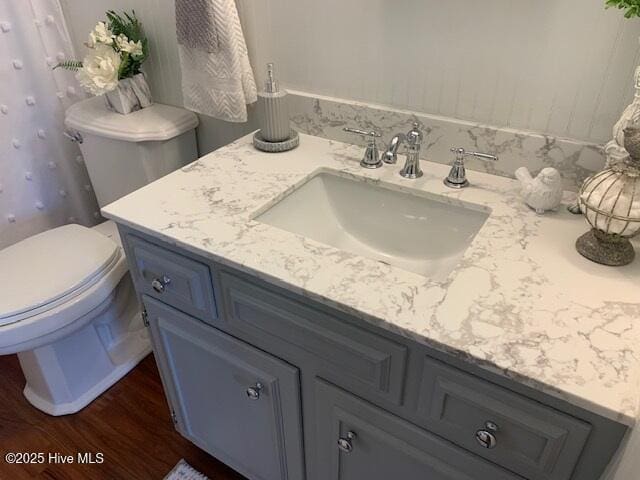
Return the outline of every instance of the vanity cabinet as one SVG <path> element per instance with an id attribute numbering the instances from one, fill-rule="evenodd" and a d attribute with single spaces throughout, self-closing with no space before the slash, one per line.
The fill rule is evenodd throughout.
<path id="1" fill-rule="evenodd" d="M 146 310 L 155 355 L 177 430 L 192 442 L 253 480 L 425 480 L 598 480 L 628 429 L 623 425 L 426 346 L 232 268 L 165 244 L 125 227 L 120 228 L 136 289 Z"/>
<path id="2" fill-rule="evenodd" d="M 250 478 L 262 480 L 303 479 L 303 468 L 299 378 L 298 369 L 202 323 L 145 295 L 143 299 L 152 336 L 155 354 L 176 427 L 180 433 L 200 447 Z"/>

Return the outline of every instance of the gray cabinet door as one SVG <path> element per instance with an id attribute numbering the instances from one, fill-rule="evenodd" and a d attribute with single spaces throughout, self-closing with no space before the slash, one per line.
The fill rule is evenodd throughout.
<path id="1" fill-rule="evenodd" d="M 142 299 L 147 309 L 156 357 L 169 401 L 174 411 L 178 430 L 198 446 L 253 480 L 298 480 L 304 478 L 300 400 L 299 374 L 296 368 L 219 331 L 145 295 Z"/>
<path id="2" fill-rule="evenodd" d="M 387 480 L 392 479 L 415 480 L 522 480 L 522 478 L 452 445 L 448 442 L 360 399 L 318 378 L 315 385 L 316 403 L 316 480 Z"/>

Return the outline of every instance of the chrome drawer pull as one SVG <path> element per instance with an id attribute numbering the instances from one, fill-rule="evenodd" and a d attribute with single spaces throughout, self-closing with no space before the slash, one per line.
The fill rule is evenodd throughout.
<path id="1" fill-rule="evenodd" d="M 485 428 L 481 429 L 476 432 L 475 437 L 478 443 L 483 447 L 489 449 L 494 449 L 497 445 L 497 439 L 495 435 L 499 428 L 494 422 L 488 421 L 485 424 Z"/>
<path id="2" fill-rule="evenodd" d="M 338 439 L 337 443 L 338 447 L 342 452 L 347 453 L 351 453 L 353 449 L 352 441 L 358 436 L 354 432 L 350 431 L 346 434 L 346 438 L 342 437 Z"/>
<path id="3" fill-rule="evenodd" d="M 261 390 L 263 389 L 263 385 L 259 382 L 257 382 L 254 386 L 248 387 L 246 390 L 246 394 L 249 399 L 253 400 L 257 400 L 260 398 Z"/>
<path id="4" fill-rule="evenodd" d="M 162 279 L 156 278 L 151 282 L 152 289 L 158 293 L 163 293 L 165 289 L 166 286 L 171 283 L 171 279 L 167 276 L 163 275 Z"/>

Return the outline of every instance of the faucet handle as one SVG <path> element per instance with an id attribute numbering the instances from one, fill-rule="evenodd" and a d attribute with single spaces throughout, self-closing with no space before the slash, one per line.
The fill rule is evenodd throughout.
<path id="1" fill-rule="evenodd" d="M 444 184 L 448 187 L 458 189 L 468 187 L 469 183 L 466 177 L 466 170 L 464 164 L 464 158 L 471 156 L 481 159 L 494 161 L 498 161 L 498 157 L 493 155 L 477 152 L 469 152 L 462 148 L 451 148 L 451 152 L 456 154 L 456 158 L 448 175 L 444 180 Z"/>
<path id="2" fill-rule="evenodd" d="M 360 163 L 361 167 L 372 169 L 378 168 L 383 165 L 376 142 L 376 138 L 380 138 L 382 135 L 378 132 L 373 130 L 369 131 L 348 127 L 342 129 L 346 132 L 360 135 L 367 138 L 367 146 L 362 160 Z"/>
<path id="3" fill-rule="evenodd" d="M 465 157 L 471 156 L 482 159 L 495 161 L 499 160 L 497 156 L 492 155 L 478 152 L 469 152 L 462 148 L 451 148 L 451 152 L 456 154 L 456 160 L 461 160 L 463 161 Z"/>
<path id="4" fill-rule="evenodd" d="M 343 130 L 346 132 L 361 135 L 365 137 L 380 138 L 382 135 L 378 132 L 374 130 L 368 131 L 363 130 L 349 127 L 345 127 Z"/>

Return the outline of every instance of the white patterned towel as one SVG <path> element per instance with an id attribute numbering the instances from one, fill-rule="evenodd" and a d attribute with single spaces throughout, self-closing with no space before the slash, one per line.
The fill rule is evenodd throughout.
<path id="1" fill-rule="evenodd" d="M 175 0 L 179 57 L 181 62 L 183 99 L 185 108 L 203 114 L 231 122 L 247 122 L 247 104 L 254 103 L 257 99 L 257 91 L 254 77 L 249 61 L 247 48 L 236 5 L 234 0 Z"/>

